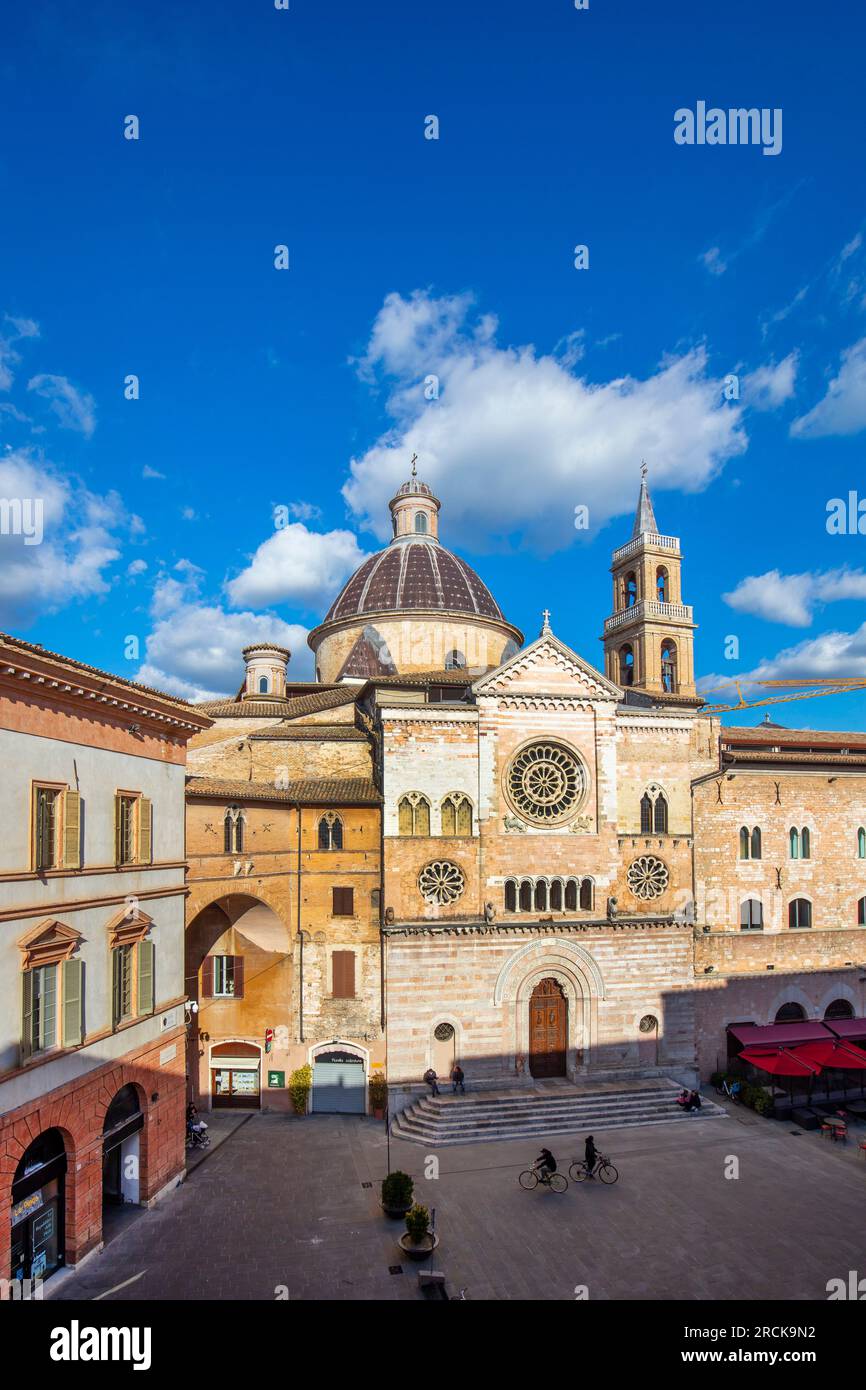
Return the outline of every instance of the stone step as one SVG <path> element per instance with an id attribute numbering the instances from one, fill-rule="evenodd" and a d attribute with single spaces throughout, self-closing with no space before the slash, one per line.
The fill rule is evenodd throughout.
<path id="1" fill-rule="evenodd" d="M 535 1093 L 493 1097 L 480 1096 L 446 1102 L 433 1098 L 423 1098 L 394 1118 L 393 1135 L 432 1146 L 558 1134 L 599 1133 L 622 1127 L 678 1123 L 724 1117 L 725 1109 L 704 1097 L 701 1111 L 696 1114 L 678 1110 L 675 1104 L 676 1086 L 670 1084 L 631 1090 L 546 1095 Z"/>

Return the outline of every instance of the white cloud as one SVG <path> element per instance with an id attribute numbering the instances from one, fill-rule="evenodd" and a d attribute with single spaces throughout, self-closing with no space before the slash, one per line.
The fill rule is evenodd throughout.
<path id="1" fill-rule="evenodd" d="M 407 475 L 412 451 L 419 454 L 419 472 L 444 501 L 443 538 L 475 548 L 519 534 L 544 551 L 566 546 L 574 539 L 574 507 L 588 504 L 592 531 L 635 506 L 640 459 L 647 459 L 656 496 L 664 487 L 698 491 L 747 446 L 741 404 L 723 402 L 721 383 L 710 376 L 703 346 L 665 359 L 645 381 L 627 377 L 598 384 L 576 376 L 551 355 L 540 355 L 534 347 L 502 348 L 495 343 L 496 321 L 488 315 L 473 319 L 468 295 L 437 300 L 417 291 L 409 299 L 390 293 L 375 320 L 367 352 L 357 363 L 362 378 L 389 385 L 388 408 L 395 424 L 361 457 L 353 460 L 344 495 L 353 512 L 383 539 L 389 536 L 387 500 Z M 439 399 L 425 399 L 425 377 L 439 377 Z"/>
<path id="2" fill-rule="evenodd" d="M 760 366 L 753 372 L 745 376 L 743 382 L 743 399 L 745 404 L 755 410 L 767 411 L 775 409 L 794 395 L 798 364 L 798 352 L 794 351 L 778 363 L 773 362 Z"/>
<path id="3" fill-rule="evenodd" d="M 161 480 L 165 479 L 166 475 L 148 465 L 144 465 L 142 472 L 142 478 L 152 480 L 154 479 Z"/>
<path id="4" fill-rule="evenodd" d="M 866 336 L 842 352 L 840 368 L 836 377 L 831 380 L 825 395 L 811 411 L 792 422 L 790 433 L 802 438 L 815 438 L 830 435 L 850 435 L 866 428 Z"/>
<path id="5" fill-rule="evenodd" d="M 768 693 L 753 686 L 749 691 L 750 683 L 763 680 L 778 680 L 785 679 L 807 683 L 811 679 L 853 676 L 866 676 L 866 622 L 854 632 L 830 631 L 782 650 L 774 656 L 761 661 L 753 670 L 735 677 L 746 698 Z M 706 697 L 711 691 L 721 699 L 731 699 L 731 673 L 706 675 L 697 682 L 698 688 Z"/>
<path id="6" fill-rule="evenodd" d="M 28 381 L 27 389 L 48 400 L 62 427 L 83 433 L 88 438 L 95 430 L 95 403 L 92 396 L 79 390 L 64 376 L 43 373 L 33 377 Z"/>
<path id="7" fill-rule="evenodd" d="M 148 568 L 146 560 L 141 559 L 136 559 L 129 564 L 126 572 L 128 576 L 133 577 L 145 572 Z"/>
<path id="8" fill-rule="evenodd" d="M 732 592 L 721 595 L 725 602 L 734 609 L 789 626 L 809 626 L 813 619 L 815 607 L 831 602 L 851 599 L 866 600 L 866 571 L 841 568 L 837 570 L 784 575 L 777 569 L 743 579 Z"/>
<path id="9" fill-rule="evenodd" d="M 0 498 L 17 500 L 42 509 L 41 543 L 27 544 L 25 534 L 0 534 L 0 614 L 5 625 L 28 622 L 40 612 L 59 610 L 72 601 L 107 592 L 109 585 L 104 571 L 121 556 L 116 532 L 129 523 L 117 493 L 96 496 L 71 477 L 61 477 L 52 466 L 23 449 L 0 458 Z"/>
<path id="10" fill-rule="evenodd" d="M 36 337 L 39 333 L 38 325 L 32 320 L 16 318 L 4 314 L 4 323 L 11 325 L 11 332 L 7 331 L 0 333 L 0 390 L 10 390 L 14 380 L 12 368 L 20 363 L 20 354 L 13 345 L 20 340 Z"/>
<path id="11" fill-rule="evenodd" d="M 294 603 L 306 608 L 317 608 L 334 595 L 342 583 L 366 558 L 352 532 L 341 530 L 319 533 L 311 531 L 301 522 L 293 522 L 276 531 L 259 546 L 245 569 L 225 586 L 233 606 L 248 604 L 259 607 L 275 603 Z"/>
<path id="12" fill-rule="evenodd" d="M 316 505 L 303 501 L 295 501 L 287 504 L 286 510 L 289 516 L 296 520 L 304 522 L 316 520 L 320 519 L 322 515 L 321 508 Z"/>
<path id="13" fill-rule="evenodd" d="M 194 508 L 190 506 L 186 506 L 181 509 L 181 518 L 188 521 L 193 521 L 198 519 L 197 514 Z"/>
<path id="14" fill-rule="evenodd" d="M 727 269 L 727 263 L 723 258 L 718 245 L 710 248 L 699 257 L 701 261 L 709 272 L 715 276 L 721 276 Z"/>
<path id="15" fill-rule="evenodd" d="M 187 699 L 200 700 L 235 694 L 243 679 L 244 667 L 241 650 L 255 641 L 272 641 L 289 648 L 293 654 L 289 674 L 296 679 L 313 679 L 313 656 L 306 644 L 307 629 L 267 614 L 257 614 L 249 611 L 228 613 L 219 606 L 184 601 L 157 623 L 146 641 L 145 660 L 136 677 L 139 681 Z"/>

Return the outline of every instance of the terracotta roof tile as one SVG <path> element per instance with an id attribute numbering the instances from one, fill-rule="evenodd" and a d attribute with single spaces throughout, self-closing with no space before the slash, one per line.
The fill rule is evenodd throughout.
<path id="1" fill-rule="evenodd" d="M 192 776 L 187 778 L 186 791 L 189 798 L 217 798 L 235 802 L 263 801 L 309 805 L 379 805 L 383 799 L 371 779 L 362 778 L 324 779 L 304 779 L 291 782 L 284 788 L 277 789 L 271 782 L 255 782 Z"/>

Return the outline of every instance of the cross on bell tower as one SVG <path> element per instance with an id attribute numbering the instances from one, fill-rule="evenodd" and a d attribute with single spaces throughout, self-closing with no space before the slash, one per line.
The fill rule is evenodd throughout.
<path id="1" fill-rule="evenodd" d="M 613 613 L 605 621 L 603 637 L 606 675 L 618 685 L 659 696 L 664 703 L 697 702 L 694 679 L 692 607 L 681 602 L 681 554 L 679 538 L 660 534 L 647 484 L 648 465 L 642 459 L 640 486 L 631 539 L 613 552 L 611 570 L 613 577 Z"/>

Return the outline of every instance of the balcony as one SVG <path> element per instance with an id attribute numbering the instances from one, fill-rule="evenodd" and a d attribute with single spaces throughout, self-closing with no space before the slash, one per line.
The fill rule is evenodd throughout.
<path id="1" fill-rule="evenodd" d="M 624 625 L 653 618 L 692 624 L 693 618 L 693 609 L 691 605 L 675 604 L 652 599 L 642 600 L 614 614 L 605 620 L 604 631 L 607 633 Z"/>
<path id="2" fill-rule="evenodd" d="M 612 562 L 615 567 L 619 562 L 639 553 L 645 548 L 654 548 L 668 551 L 676 555 L 680 554 L 679 538 L 655 533 L 644 533 L 632 539 L 624 545 L 613 551 L 612 556 Z"/>

